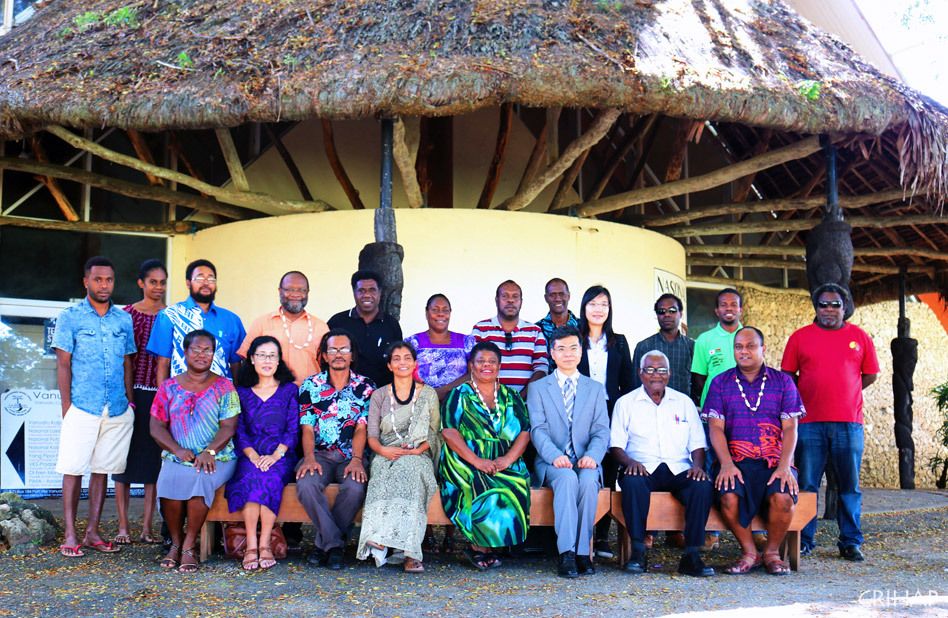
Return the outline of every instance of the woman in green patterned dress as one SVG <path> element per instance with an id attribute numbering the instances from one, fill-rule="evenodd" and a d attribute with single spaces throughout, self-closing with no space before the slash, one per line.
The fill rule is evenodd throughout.
<path id="1" fill-rule="evenodd" d="M 471 542 L 471 547 L 465 553 L 473 565 L 480 570 L 500 566 L 500 561 L 490 548 L 517 545 L 525 540 L 529 524 L 530 498 L 530 477 L 522 455 L 529 441 L 529 421 L 526 406 L 517 391 L 500 384 L 498 379 L 501 357 L 500 349 L 492 342 L 480 342 L 473 347 L 469 362 L 472 380 L 454 389 L 442 404 L 442 434 L 446 447 L 442 451 L 439 470 L 441 479 L 441 494 L 444 510 L 455 525 Z"/>

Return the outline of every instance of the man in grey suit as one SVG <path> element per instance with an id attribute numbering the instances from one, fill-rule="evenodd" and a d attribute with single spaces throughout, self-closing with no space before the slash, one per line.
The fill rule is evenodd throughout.
<path id="1" fill-rule="evenodd" d="M 560 556 L 558 574 L 567 578 L 594 573 L 590 551 L 601 479 L 600 463 L 609 445 L 610 433 L 604 389 L 602 385 L 579 373 L 577 368 L 582 356 L 579 331 L 575 326 L 567 325 L 553 330 L 550 347 L 556 371 L 534 383 L 528 391 L 527 404 L 531 422 L 531 439 L 537 451 L 535 470 L 538 481 L 554 490 L 555 529 Z"/>

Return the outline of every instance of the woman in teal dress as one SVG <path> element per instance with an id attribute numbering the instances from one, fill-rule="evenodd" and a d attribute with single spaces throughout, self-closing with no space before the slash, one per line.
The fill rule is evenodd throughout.
<path id="1" fill-rule="evenodd" d="M 529 524 L 530 498 L 530 476 L 522 455 L 529 441 L 529 420 L 526 407 L 518 392 L 500 384 L 498 380 L 501 355 L 499 348 L 491 342 L 480 342 L 472 348 L 470 365 L 472 380 L 454 389 L 442 404 L 442 434 L 446 448 L 442 449 L 439 470 L 442 483 L 440 489 L 444 510 L 454 524 L 471 542 L 471 548 L 465 552 L 473 565 L 480 570 L 500 566 L 501 562 L 490 549 L 519 544 L 525 540 Z"/>

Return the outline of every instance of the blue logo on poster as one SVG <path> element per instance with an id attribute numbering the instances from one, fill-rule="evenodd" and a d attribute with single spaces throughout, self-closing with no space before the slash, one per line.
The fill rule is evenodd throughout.
<path id="1" fill-rule="evenodd" d="M 14 416 L 23 416 L 30 412 L 32 405 L 32 399 L 28 394 L 21 391 L 10 391 L 4 398 L 4 410 L 8 413 Z"/>

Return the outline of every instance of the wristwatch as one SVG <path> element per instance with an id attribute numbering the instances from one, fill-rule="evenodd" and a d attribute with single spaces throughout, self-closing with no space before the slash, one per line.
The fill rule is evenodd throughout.
<path id="1" fill-rule="evenodd" d="M 217 452 L 213 449 L 207 448 L 209 449 L 204 449 L 207 450 L 205 451 L 209 453 L 214 457 L 216 457 Z"/>

